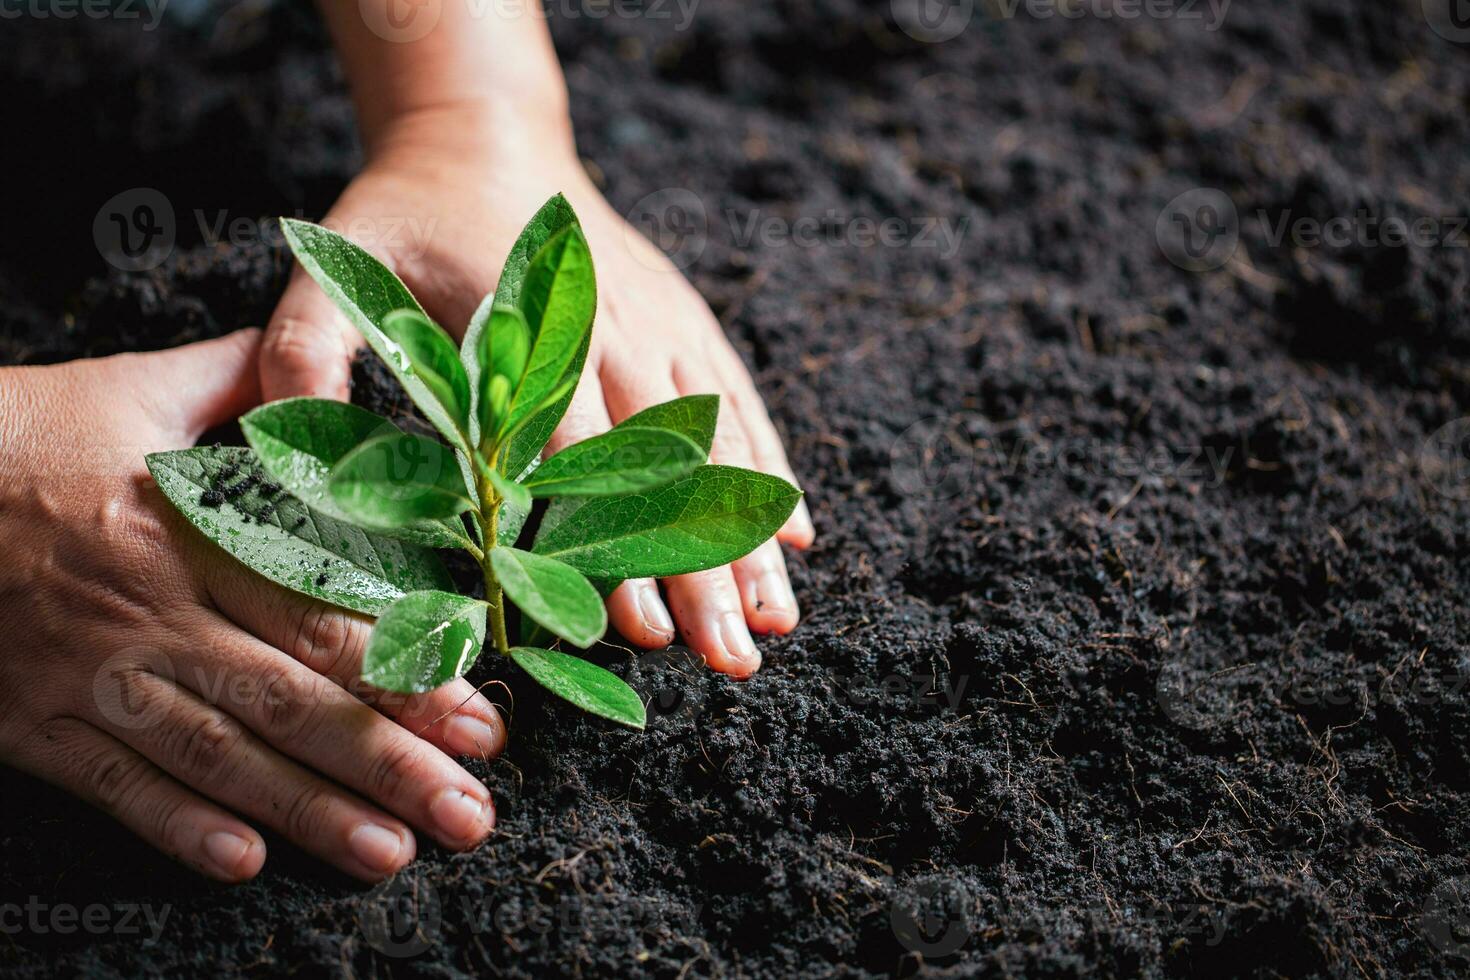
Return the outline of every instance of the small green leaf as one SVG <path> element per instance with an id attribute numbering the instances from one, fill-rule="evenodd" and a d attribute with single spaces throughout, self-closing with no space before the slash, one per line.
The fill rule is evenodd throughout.
<path id="1" fill-rule="evenodd" d="M 519 304 L 534 338 L 524 373 L 515 389 L 505 425 L 511 429 L 540 409 L 548 398 L 561 384 L 583 341 L 589 335 L 596 306 L 596 291 L 591 254 L 580 228 L 574 226 L 565 229 L 549 240 L 535 256 L 527 270 Z"/>
<path id="2" fill-rule="evenodd" d="M 520 290 L 530 261 L 548 240 L 558 232 L 577 223 L 576 215 L 563 196 L 558 194 L 547 201 L 530 220 L 519 235 L 504 263 L 495 293 L 485 297 L 470 320 L 461 349 L 461 355 L 472 390 L 478 399 L 484 386 L 481 377 L 480 360 L 482 337 L 496 306 L 519 308 Z M 483 438 L 483 431 L 473 431 L 472 436 L 476 444 Z M 476 427 L 483 411 L 478 405 L 474 414 Z M 519 371 L 511 378 L 519 380 Z"/>
<path id="3" fill-rule="evenodd" d="M 548 405 L 527 419 L 509 440 L 510 445 L 506 452 L 505 472 L 520 473 L 535 460 L 564 416 L 575 392 L 577 382 L 582 373 L 590 345 L 591 335 L 589 330 L 563 380 L 566 390 L 558 397 L 552 399 Z"/>
<path id="4" fill-rule="evenodd" d="M 706 464 L 674 483 L 654 490 L 617 497 L 593 498 L 538 535 L 533 551 L 563 561 L 587 575 L 615 579 L 684 574 L 723 565 L 744 556 L 774 535 L 797 505 L 802 492 L 780 478 L 734 467 Z"/>
<path id="5" fill-rule="evenodd" d="M 374 616 L 408 591 L 454 588 L 447 572 L 434 552 L 372 533 L 314 511 L 299 500 L 269 487 L 254 451 L 241 447 L 216 447 L 149 454 L 145 461 L 163 495 L 205 536 L 265 578 L 296 592 Z"/>
<path id="6" fill-rule="evenodd" d="M 485 336 L 481 362 L 482 371 L 492 374 L 501 374 L 514 383 L 519 380 L 526 367 L 531 344 L 531 332 L 523 313 L 517 306 L 495 306 L 492 311 L 490 322 Z"/>
<path id="7" fill-rule="evenodd" d="M 514 647 L 509 652 L 510 657 L 535 680 L 550 691 L 581 709 L 642 731 L 646 724 L 646 708 L 637 693 L 614 674 L 585 660 L 559 652 L 531 647 Z"/>
<path id="8" fill-rule="evenodd" d="M 484 376 L 488 382 L 480 399 L 481 413 L 479 424 L 479 430 L 484 433 L 495 433 L 506 416 L 512 391 L 509 379 L 502 374 Z"/>
<path id="9" fill-rule="evenodd" d="M 351 518 L 339 509 L 327 489 L 329 470 L 347 453 L 372 437 L 400 432 L 388 420 L 351 404 L 326 399 L 292 398 L 272 402 L 252 410 L 239 420 L 243 433 L 270 477 L 313 509 L 335 519 L 351 522 Z M 463 522 L 455 518 L 438 521 L 414 522 L 382 533 L 429 547 L 444 548 L 462 547 L 467 539 Z"/>
<path id="10" fill-rule="evenodd" d="M 607 627 L 606 611 L 602 598 L 592 584 L 578 571 L 558 561 L 510 547 L 497 547 L 489 553 L 496 579 L 509 597 L 521 611 L 537 623 L 579 647 L 588 647 L 601 638 Z"/>
<path id="11" fill-rule="evenodd" d="M 347 454 L 331 470 L 327 487 L 336 505 L 358 523 L 368 527 L 399 526 L 413 521 L 454 517 L 473 506 L 473 497 L 467 486 L 456 453 L 435 440 L 406 432 L 372 438 Z"/>
<path id="12" fill-rule="evenodd" d="M 405 594 L 382 613 L 370 635 L 364 655 L 362 677 L 364 681 L 384 690 L 406 693 L 424 693 L 435 689 L 463 675 L 473 663 L 483 644 L 486 630 L 487 606 L 485 602 L 444 591 L 419 591 Z"/>
<path id="13" fill-rule="evenodd" d="M 530 514 L 530 508 L 521 509 L 513 505 L 508 501 L 502 501 L 497 521 L 497 544 L 505 546 L 514 546 Z"/>
<path id="14" fill-rule="evenodd" d="M 491 470 L 488 475 L 492 485 L 504 500 L 508 502 L 518 510 L 529 511 L 532 505 L 532 496 L 526 487 L 509 479 L 499 472 Z"/>
<path id="15" fill-rule="evenodd" d="M 362 335 L 372 350 L 383 360 L 417 406 L 441 434 L 453 444 L 463 446 L 464 439 L 459 426 L 421 378 L 413 372 L 406 350 L 384 333 L 381 326 L 385 317 L 394 310 L 407 309 L 423 313 L 422 307 L 393 272 L 360 246 L 322 226 L 284 217 L 280 222 L 286 241 L 299 262 Z"/>
<path id="16" fill-rule="evenodd" d="M 665 429 L 677 432 L 690 440 L 706 454 L 710 451 L 715 433 L 720 400 L 718 395 L 702 394 L 682 397 L 652 406 L 623 420 L 614 429 L 629 427 L 648 427 Z"/>
<path id="17" fill-rule="evenodd" d="M 470 407 L 469 383 L 456 346 L 448 334 L 421 312 L 415 309 L 400 309 L 390 313 L 383 319 L 382 328 L 385 335 L 400 346 L 406 354 L 411 371 L 420 378 L 455 422 L 462 433 L 468 433 L 468 415 Z"/>
<path id="18" fill-rule="evenodd" d="M 689 472 L 704 461 L 706 453 L 682 434 L 666 429 L 617 426 L 608 432 L 568 447 L 545 461 L 524 484 L 534 497 L 601 496 L 630 493 L 663 485 Z"/>

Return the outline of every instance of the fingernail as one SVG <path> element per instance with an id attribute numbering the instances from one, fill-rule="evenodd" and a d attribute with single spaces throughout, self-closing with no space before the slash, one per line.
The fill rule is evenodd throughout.
<path id="1" fill-rule="evenodd" d="M 349 848 L 356 859 L 366 867 L 373 871 L 386 874 L 395 871 L 400 867 L 404 844 L 402 836 L 396 832 L 377 824 L 365 823 L 358 826 L 349 837 Z"/>
<path id="2" fill-rule="evenodd" d="M 210 862 L 226 877 L 236 877 L 241 862 L 249 850 L 251 845 L 249 841 L 233 833 L 220 831 L 207 834 L 203 840 L 203 848 Z"/>
<path id="3" fill-rule="evenodd" d="M 731 612 L 722 615 L 720 630 L 722 645 L 729 656 L 744 666 L 750 667 L 752 672 L 760 664 L 760 656 L 747 627 L 743 614 Z"/>
<path id="4" fill-rule="evenodd" d="M 489 810 L 488 804 L 461 790 L 452 788 L 441 791 L 430 805 L 430 814 L 444 836 L 454 840 L 477 840 L 487 830 L 486 819 Z"/>
<path id="5" fill-rule="evenodd" d="M 498 746 L 499 734 L 496 728 L 482 718 L 473 715 L 458 713 L 446 722 L 444 732 L 444 743 L 457 754 L 471 756 L 482 756 L 495 750 Z"/>
<path id="6" fill-rule="evenodd" d="M 766 571 L 760 576 L 756 590 L 758 611 L 768 614 L 786 614 L 795 615 L 797 611 L 796 599 L 787 580 L 775 568 Z"/>
<path id="7" fill-rule="evenodd" d="M 640 587 L 638 603 L 645 626 L 650 632 L 672 641 L 674 633 L 674 625 L 660 597 L 657 587 L 650 583 L 645 583 Z"/>

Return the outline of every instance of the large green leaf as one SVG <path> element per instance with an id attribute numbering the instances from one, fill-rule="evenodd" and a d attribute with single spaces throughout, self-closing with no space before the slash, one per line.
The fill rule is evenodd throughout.
<path id="1" fill-rule="evenodd" d="M 554 235 L 535 256 L 527 270 L 520 295 L 520 307 L 534 337 L 524 373 L 516 385 L 505 426 L 511 429 L 543 407 L 543 403 L 560 387 L 592 325 L 596 304 L 596 287 L 590 250 L 579 227 L 571 226 Z"/>
<path id="2" fill-rule="evenodd" d="M 563 383 L 573 382 L 567 391 L 546 408 L 539 411 L 526 421 L 511 439 L 506 453 L 505 472 L 518 475 L 534 462 L 564 416 L 575 393 L 576 381 L 582 373 L 590 344 L 591 335 L 589 331 L 563 379 Z"/>
<path id="3" fill-rule="evenodd" d="M 592 499 L 537 536 L 534 552 L 561 560 L 588 575 L 616 579 L 683 574 L 723 565 L 744 556 L 775 534 L 798 503 L 802 493 L 786 481 L 764 474 L 729 466 L 707 465 L 662 488 L 624 496 Z"/>
<path id="4" fill-rule="evenodd" d="M 623 420 L 614 429 L 629 427 L 647 427 L 667 429 L 679 433 L 690 440 L 706 454 L 710 451 L 715 433 L 720 400 L 717 394 L 701 394 L 681 397 L 652 406 Z"/>
<path id="5" fill-rule="evenodd" d="M 546 202 L 530 220 L 519 235 L 503 265 L 495 293 L 485 297 L 469 323 L 461 349 L 461 358 L 477 401 L 484 384 L 481 378 L 481 339 L 496 306 L 518 308 L 521 288 L 530 261 L 552 236 L 577 222 L 576 215 L 562 195 L 557 194 Z M 478 416 L 482 413 L 476 408 L 473 437 L 477 444 L 482 435 L 478 428 Z"/>
<path id="6" fill-rule="evenodd" d="M 325 227 L 285 217 L 281 221 L 283 233 L 298 261 L 367 341 L 368 345 L 386 364 L 428 420 L 448 441 L 465 449 L 461 429 L 421 377 L 415 373 L 406 351 L 383 332 L 381 325 L 387 314 L 403 308 L 423 313 L 422 307 L 394 274 L 367 251 Z"/>
<path id="7" fill-rule="evenodd" d="M 607 625 L 606 611 L 602 598 L 594 587 L 580 572 L 559 561 L 510 547 L 497 547 L 489 553 L 495 577 L 504 591 L 524 614 L 551 632 L 580 647 L 589 647 L 603 636 Z"/>
<path id="8" fill-rule="evenodd" d="M 704 461 L 706 452 L 683 435 L 667 429 L 619 426 L 603 434 L 566 448 L 543 463 L 524 483 L 534 497 L 573 496 L 604 496 L 630 493 L 657 487 L 684 475 Z"/>
<path id="9" fill-rule="evenodd" d="M 444 591 L 419 591 L 404 595 L 383 612 L 371 633 L 364 656 L 362 680 L 379 688 L 402 693 L 422 693 L 431 691 L 463 675 L 473 663 L 483 644 L 486 630 L 487 606 L 485 602 Z"/>
<path id="10" fill-rule="evenodd" d="M 378 535 L 312 510 L 306 504 L 271 485 L 254 452 L 244 447 L 215 447 L 150 454 L 146 465 L 165 496 L 194 526 L 244 564 L 283 587 L 344 607 L 375 616 L 406 592 L 429 589 L 453 589 L 453 583 L 434 552 Z"/>
<path id="11" fill-rule="evenodd" d="M 548 690 L 583 710 L 637 729 L 644 729 L 646 722 L 646 709 L 638 694 L 618 677 L 605 669 L 574 656 L 550 650 L 531 647 L 513 647 L 509 652 L 510 657 L 535 680 Z"/>
<path id="12" fill-rule="evenodd" d="M 371 438 L 348 453 L 329 472 L 328 489 L 336 505 L 354 521 L 367 527 L 392 527 L 423 520 L 451 518 L 473 507 L 473 493 L 466 486 L 465 476 L 454 451 L 433 439 L 403 432 Z"/>
<path id="13" fill-rule="evenodd" d="M 451 337 L 441 328 L 416 308 L 391 311 L 382 321 L 382 331 L 403 350 L 414 374 L 419 377 L 449 415 L 461 433 L 467 434 L 469 430 L 468 417 L 471 403 L 468 379 L 459 357 L 459 352 Z"/>
<path id="14" fill-rule="evenodd" d="M 327 482 L 330 469 L 351 450 L 371 438 L 400 431 L 386 419 L 351 404 L 326 399 L 295 398 L 276 401 L 254 409 L 240 419 L 241 429 L 271 478 L 316 511 L 349 523 L 352 519 L 338 507 L 328 491 Z M 382 532 L 418 544 L 441 548 L 462 547 L 467 537 L 463 523 L 455 517 L 447 520 L 417 522 Z"/>

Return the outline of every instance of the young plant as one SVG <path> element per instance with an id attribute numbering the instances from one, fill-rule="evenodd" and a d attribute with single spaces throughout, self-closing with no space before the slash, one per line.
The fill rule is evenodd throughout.
<path id="1" fill-rule="evenodd" d="M 473 314 L 460 349 L 390 271 L 358 246 L 319 225 L 282 219 L 285 236 L 297 259 L 381 357 L 443 441 L 406 431 L 361 408 L 327 399 L 293 398 L 265 404 L 240 419 L 249 447 L 215 447 L 151 454 L 146 461 L 160 489 L 189 521 L 241 562 L 284 587 L 378 618 L 364 655 L 363 680 L 382 689 L 424 693 L 465 674 L 487 640 L 544 687 L 582 709 L 636 728 L 645 726 L 644 703 L 616 674 L 547 645 L 557 637 L 579 648 L 594 645 L 607 629 L 604 599 L 623 579 L 677 575 L 724 565 L 752 551 L 783 525 L 802 493 L 772 475 L 707 463 L 718 410 L 717 395 L 695 395 L 656 405 L 544 461 L 538 456 L 567 409 L 587 356 L 596 301 L 592 256 L 571 206 L 557 195 L 534 215 L 506 258 L 497 289 Z M 462 548 L 483 572 L 484 600 L 457 594 L 435 549 Z M 537 499 L 550 500 L 528 551 L 515 545 Z M 525 645 L 511 645 L 507 627 L 507 602 L 519 608 Z"/>

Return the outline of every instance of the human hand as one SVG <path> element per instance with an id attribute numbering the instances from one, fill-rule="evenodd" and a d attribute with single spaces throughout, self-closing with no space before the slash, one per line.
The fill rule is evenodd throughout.
<path id="1" fill-rule="evenodd" d="M 355 240 L 396 272 L 431 315 L 459 335 L 482 297 L 493 290 L 500 266 L 526 219 L 553 193 L 563 192 L 580 216 L 597 266 L 599 302 L 588 363 L 570 409 L 548 446 L 551 452 L 594 435 L 650 405 L 684 395 L 715 392 L 723 398 L 712 461 L 767 471 L 796 483 L 783 448 L 748 372 L 706 304 L 667 259 L 610 207 L 586 176 L 572 146 L 568 125 L 541 119 L 492 122 L 480 106 L 452 105 L 408 113 L 377 133 L 367 168 L 352 182 L 323 223 Z M 805 505 L 800 505 L 776 538 L 730 566 L 664 580 L 667 605 L 652 579 L 624 582 L 608 601 L 610 621 L 631 642 L 649 648 L 672 642 L 675 626 L 715 670 L 746 678 L 761 665 L 750 631 L 788 633 L 798 622 L 798 610 L 778 541 L 804 549 L 815 535 Z M 350 360 L 362 341 L 321 290 L 298 268 L 271 321 L 262 350 L 261 384 L 267 400 L 300 395 L 347 398 Z"/>
<path id="2" fill-rule="evenodd" d="M 145 453 L 189 446 L 206 430 L 257 404 L 258 330 L 171 350 L 0 371 L 0 606 L 0 761 L 32 773 L 100 807 L 157 848 L 214 878 L 235 882 L 255 876 L 266 859 L 265 843 L 246 820 L 267 827 L 361 880 L 378 880 L 401 868 L 416 854 L 413 826 L 453 849 L 471 848 L 490 832 L 495 814 L 486 788 L 451 759 L 451 755 L 494 755 L 504 744 L 504 725 L 493 707 L 463 679 L 417 699 L 362 688 L 357 679 L 370 621 L 277 587 L 226 556 L 176 514 L 146 473 Z"/>

